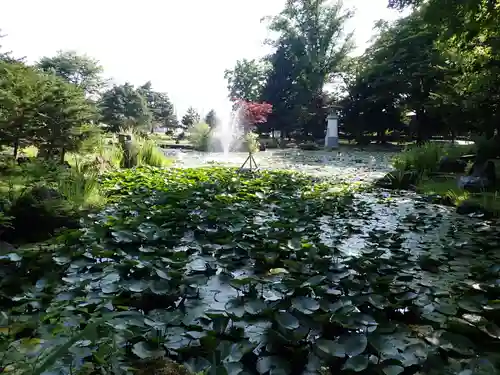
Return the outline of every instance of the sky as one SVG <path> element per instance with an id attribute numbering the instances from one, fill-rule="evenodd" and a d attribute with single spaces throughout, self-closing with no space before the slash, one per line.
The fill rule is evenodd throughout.
<path id="1" fill-rule="evenodd" d="M 155 90 L 168 93 L 176 108 L 179 119 L 190 105 L 196 108 L 202 116 L 214 107 L 221 120 L 229 116 L 230 106 L 224 70 L 232 68 L 238 59 L 262 57 L 268 50 L 261 43 L 268 36 L 265 24 L 260 21 L 262 17 L 277 14 L 282 8 L 284 0 L 145 0 L 138 1 L 128 0 L 2 0 L 0 11 L 0 29 L 6 37 L 1 40 L 4 50 L 11 50 L 16 57 L 25 56 L 29 62 L 34 62 L 44 56 L 54 56 L 58 50 L 74 50 L 98 59 L 104 68 L 104 75 L 117 83 L 129 82 L 137 86 L 150 80 Z M 377 19 L 395 20 L 399 14 L 386 8 L 387 0 L 344 0 L 344 6 L 355 9 L 356 13 L 346 26 L 348 32 L 353 30 L 357 47 L 356 54 L 363 51 L 373 33 L 373 24 Z"/>

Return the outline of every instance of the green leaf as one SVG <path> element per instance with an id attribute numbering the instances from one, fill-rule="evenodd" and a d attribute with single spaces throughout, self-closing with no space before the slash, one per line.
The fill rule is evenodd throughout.
<path id="1" fill-rule="evenodd" d="M 157 275 L 161 278 L 166 280 L 170 280 L 171 279 L 167 274 L 167 273 L 161 270 L 157 269 L 155 271 Z"/>
<path id="2" fill-rule="evenodd" d="M 326 279 L 326 277 L 325 276 L 317 275 L 313 277 L 312 277 L 302 284 L 301 287 L 315 286 L 320 284 L 322 281 Z"/>
<path id="3" fill-rule="evenodd" d="M 320 306 L 318 302 L 312 298 L 306 297 L 300 296 L 302 297 L 297 297 L 292 300 L 292 307 L 301 312 L 305 314 L 311 314 L 319 309 Z"/>
<path id="4" fill-rule="evenodd" d="M 338 341 L 340 345 L 342 345 L 345 351 L 346 355 L 352 357 L 357 356 L 364 352 L 367 346 L 368 341 L 367 338 L 364 334 L 356 334 L 348 334 L 340 337 Z"/>
<path id="5" fill-rule="evenodd" d="M 267 307 L 267 306 L 262 300 L 258 299 L 254 299 L 245 303 L 244 308 L 246 312 L 252 315 L 256 315 L 262 313 Z"/>
<path id="6" fill-rule="evenodd" d="M 293 330 L 299 328 L 299 323 L 298 319 L 291 314 L 287 312 L 278 312 L 275 316 L 276 320 L 281 327 L 288 330 Z"/>
<path id="7" fill-rule="evenodd" d="M 316 342 L 316 347 L 322 352 L 329 356 L 334 357 L 338 357 L 342 358 L 346 355 L 344 346 L 340 344 L 337 342 L 330 340 L 321 339 Z"/>
<path id="8" fill-rule="evenodd" d="M 367 355 L 363 355 L 361 356 L 356 356 L 348 358 L 346 362 L 344 364 L 342 368 L 342 370 L 350 370 L 355 372 L 359 372 L 363 371 L 368 367 L 369 363 L 369 356 Z"/>
<path id="9" fill-rule="evenodd" d="M 397 375 L 401 374 L 404 370 L 405 369 L 401 366 L 393 365 L 385 367 L 382 370 L 385 375 Z"/>
<path id="10" fill-rule="evenodd" d="M 300 239 L 291 239 L 293 240 L 289 240 L 287 244 L 288 248 L 292 250 L 299 250 L 303 247 L 302 246 Z"/>
<path id="11" fill-rule="evenodd" d="M 155 356 L 156 352 L 149 350 L 148 344 L 146 342 L 142 341 L 133 345 L 132 349 L 132 353 L 133 353 L 138 357 L 141 359 L 151 358 L 151 357 Z"/>

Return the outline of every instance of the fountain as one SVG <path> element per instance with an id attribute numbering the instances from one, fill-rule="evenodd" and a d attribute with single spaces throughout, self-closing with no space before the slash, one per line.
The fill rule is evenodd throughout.
<path id="1" fill-rule="evenodd" d="M 216 152 L 223 152 L 225 159 L 229 156 L 229 151 L 239 150 L 243 139 L 244 130 L 243 125 L 244 106 L 238 103 L 232 112 L 229 121 L 218 121 L 214 129 L 212 130 L 209 142 L 209 150 Z"/>

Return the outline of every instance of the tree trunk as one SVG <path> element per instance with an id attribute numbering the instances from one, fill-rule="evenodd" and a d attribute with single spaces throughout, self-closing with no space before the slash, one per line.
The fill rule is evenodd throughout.
<path id="1" fill-rule="evenodd" d="M 13 155 L 14 159 L 16 159 L 18 154 L 19 148 L 19 138 L 16 138 L 14 141 L 14 146 Z"/>
<path id="2" fill-rule="evenodd" d="M 66 151 L 64 147 L 61 149 L 60 162 L 62 164 L 64 164 L 64 160 Z"/>

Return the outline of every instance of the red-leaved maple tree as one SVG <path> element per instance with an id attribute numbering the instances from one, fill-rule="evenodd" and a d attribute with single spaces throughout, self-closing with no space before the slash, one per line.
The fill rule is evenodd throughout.
<path id="1" fill-rule="evenodd" d="M 236 100 L 236 104 L 242 108 L 243 108 L 244 126 L 249 129 L 258 124 L 265 123 L 267 120 L 268 115 L 272 112 L 272 105 L 268 103 L 264 102 L 261 103 L 242 100 Z"/>

